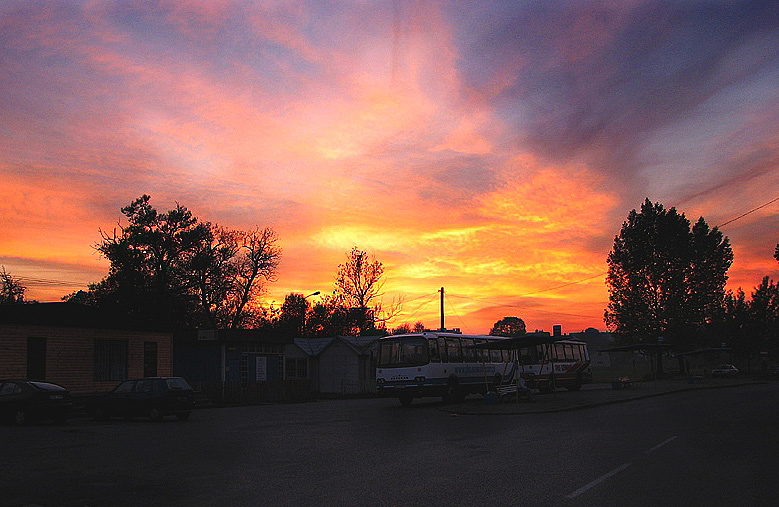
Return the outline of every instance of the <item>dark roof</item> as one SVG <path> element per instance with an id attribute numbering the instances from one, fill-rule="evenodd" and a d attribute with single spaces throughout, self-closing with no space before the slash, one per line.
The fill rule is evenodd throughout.
<path id="1" fill-rule="evenodd" d="M 128 316 L 117 311 L 110 311 L 94 307 L 68 302 L 57 302 L 55 303 L 39 303 L 4 305 L 0 305 L 0 324 L 25 325 L 31 325 L 49 327 L 71 327 L 97 329 L 149 330 L 147 326 L 141 326 L 131 320 Z"/>
<path id="2" fill-rule="evenodd" d="M 684 352 L 678 352 L 674 355 L 679 356 L 690 356 L 701 355 L 711 353 L 728 352 L 732 351 L 732 348 L 722 347 L 724 348 L 710 348 L 692 351 Z"/>
<path id="3" fill-rule="evenodd" d="M 645 351 L 655 349 L 669 348 L 672 345 L 665 343 L 640 343 L 638 344 L 633 344 L 610 347 L 602 349 L 598 349 L 598 352 L 608 352 L 631 351 Z"/>
<path id="4" fill-rule="evenodd" d="M 287 331 L 270 327 L 255 329 L 197 329 L 177 330 L 174 334 L 174 340 L 178 342 L 218 342 L 238 344 L 245 343 L 257 343 L 286 344 L 294 342 L 292 336 Z"/>
<path id="5" fill-rule="evenodd" d="M 467 347 L 465 348 L 474 348 L 496 350 L 512 350 L 560 341 L 566 339 L 560 336 L 553 336 L 546 333 L 529 333 L 524 335 L 492 341 Z"/>

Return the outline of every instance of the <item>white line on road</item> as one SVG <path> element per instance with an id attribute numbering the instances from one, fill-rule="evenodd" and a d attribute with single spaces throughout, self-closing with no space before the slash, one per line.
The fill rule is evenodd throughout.
<path id="1" fill-rule="evenodd" d="M 567 495 L 566 498 L 572 499 L 577 497 L 588 490 L 594 487 L 629 467 L 632 463 L 626 463 L 618 467 L 603 475 L 591 482 Z"/>
<path id="2" fill-rule="evenodd" d="M 645 454 L 650 454 L 661 447 L 674 440 L 679 437 L 677 436 L 673 436 L 651 448 L 646 451 L 645 450 Z"/>
<path id="3" fill-rule="evenodd" d="M 581 495 L 581 494 L 598 485 L 629 467 L 632 464 L 628 462 L 616 468 L 574 491 L 567 495 L 566 498 L 571 499 L 575 498 Z M 678 436 L 673 436 L 645 451 L 644 454 L 650 454 L 667 444 L 678 438 Z"/>

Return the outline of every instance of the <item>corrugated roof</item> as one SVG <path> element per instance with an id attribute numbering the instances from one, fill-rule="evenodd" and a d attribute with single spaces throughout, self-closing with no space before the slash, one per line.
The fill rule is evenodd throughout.
<path id="1" fill-rule="evenodd" d="M 371 347 L 380 337 L 372 336 L 333 336 L 335 337 L 317 338 L 295 338 L 294 343 L 309 356 L 315 357 L 319 355 L 336 340 L 343 343 L 353 350 L 356 354 L 361 355 L 369 354 Z"/>
<path id="2" fill-rule="evenodd" d="M 316 357 L 328 346 L 337 338 L 335 337 L 328 337 L 326 338 L 298 338 L 294 339 L 294 343 L 309 356 Z"/>

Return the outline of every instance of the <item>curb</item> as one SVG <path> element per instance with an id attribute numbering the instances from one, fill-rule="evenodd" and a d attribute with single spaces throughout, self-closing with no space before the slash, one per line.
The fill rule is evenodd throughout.
<path id="1" fill-rule="evenodd" d="M 691 391 L 719 389 L 756 385 L 769 384 L 767 381 L 752 381 L 736 384 L 713 385 L 696 387 L 685 387 L 658 392 L 637 395 L 623 398 L 582 403 L 563 407 L 558 407 L 520 410 L 509 410 L 497 412 L 487 412 L 476 409 L 468 409 L 460 411 L 449 408 L 439 407 L 438 410 L 449 413 L 453 416 L 465 415 L 474 416 L 494 416 L 527 415 L 533 414 L 565 412 L 587 409 L 639 400 Z"/>

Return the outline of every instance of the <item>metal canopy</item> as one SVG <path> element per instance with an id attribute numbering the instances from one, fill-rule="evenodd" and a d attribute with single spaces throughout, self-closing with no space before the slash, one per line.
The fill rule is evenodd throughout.
<path id="1" fill-rule="evenodd" d="M 532 333 L 519 336 L 496 340 L 485 343 L 477 344 L 465 347 L 470 348 L 494 350 L 515 350 L 538 345 L 557 342 L 564 339 L 561 337 L 557 337 L 542 333 Z"/>
<path id="2" fill-rule="evenodd" d="M 611 347 L 603 349 L 598 349 L 598 352 L 608 352 L 631 351 L 640 351 L 645 350 L 667 348 L 671 346 L 670 344 L 660 343 L 646 343 L 642 344 L 634 344 Z"/>

